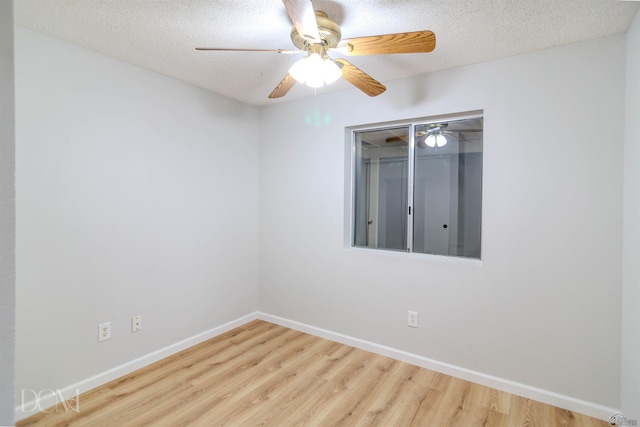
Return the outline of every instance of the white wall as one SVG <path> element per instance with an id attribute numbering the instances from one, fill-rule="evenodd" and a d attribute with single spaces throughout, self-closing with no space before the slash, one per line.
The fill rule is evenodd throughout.
<path id="1" fill-rule="evenodd" d="M 623 119 L 624 115 L 624 36 L 617 36 L 388 83 L 387 93 L 372 99 L 354 90 L 266 107 L 261 110 L 260 191 L 260 305 L 262 312 L 420 355 L 428 358 L 609 408 L 619 407 L 620 361 Z M 483 261 L 477 262 L 422 255 L 397 254 L 344 248 L 345 126 L 442 114 L 484 108 Z M 419 311 L 420 327 L 415 330 L 407 326 L 407 310 Z"/>
<path id="2" fill-rule="evenodd" d="M 628 419 L 640 420 L 640 265 L 638 261 L 640 257 L 640 123 L 640 58 L 640 13 L 637 13 L 627 36 L 626 43 L 626 112 L 624 158 L 624 250 L 622 308 L 622 330 L 621 403 L 622 410 Z"/>
<path id="3" fill-rule="evenodd" d="M 15 152 L 14 135 L 15 131 L 14 120 L 14 64 L 13 41 L 13 1 L 0 1 L 0 426 L 13 424 L 15 309 L 15 209 L 14 176 L 15 168 L 14 156 Z"/>
<path id="4" fill-rule="evenodd" d="M 17 248 L 16 390 L 64 387 L 257 310 L 484 373 L 597 404 L 620 407 L 623 143 L 625 39 L 618 36 L 389 83 L 386 94 L 372 99 L 354 90 L 256 109 L 18 27 L 16 34 Z M 471 110 L 485 109 L 483 262 L 349 249 L 344 247 L 345 126 Z M 622 401 L 631 409 L 636 385 L 624 380 L 638 365 L 632 360 L 623 366 Z M 97 323 L 109 320 L 113 326 L 113 339 L 97 344 Z M 420 312 L 420 327 L 412 330 L 405 325 L 407 309 Z M 129 333 L 129 318 L 142 313 L 144 330 L 137 334 Z M 626 220 L 638 207 L 636 192 L 625 207 Z M 636 178 L 637 160 L 626 169 L 625 184 Z M 637 326 L 626 317 L 627 335 L 637 333 Z M 632 150 L 629 123 L 627 119 L 626 150 Z M 606 138 L 594 131 L 604 124 L 608 133 Z M 625 275 L 626 291 L 638 291 Z"/>
<path id="5" fill-rule="evenodd" d="M 16 347 L 16 390 L 18 399 L 21 391 L 64 388 L 142 356 L 257 311 L 258 279 L 258 109 L 19 27 L 16 31 L 17 304 Z M 112 321 L 112 339 L 98 344 L 98 323 Z M 143 315 L 143 330 L 133 335 L 130 330 L 131 315 Z"/>

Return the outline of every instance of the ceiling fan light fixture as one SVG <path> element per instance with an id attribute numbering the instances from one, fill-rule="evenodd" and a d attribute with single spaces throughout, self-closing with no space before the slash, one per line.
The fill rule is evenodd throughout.
<path id="1" fill-rule="evenodd" d="M 324 84 L 331 84 L 340 78 L 342 74 L 342 70 L 334 61 L 327 57 L 323 59 L 318 53 L 311 53 L 311 54 L 298 60 L 289 70 L 289 74 L 297 81 L 310 87 L 317 88 L 324 86 Z"/>
<path id="2" fill-rule="evenodd" d="M 425 140 L 425 143 L 428 147 L 433 148 L 436 146 L 436 136 L 433 134 L 431 134 L 427 136 Z"/>
<path id="3" fill-rule="evenodd" d="M 445 136 L 440 133 L 431 133 L 426 137 L 424 143 L 425 141 L 426 146 L 430 147 L 431 148 L 438 147 L 442 147 L 446 145 L 448 141 L 447 140 Z"/>
<path id="4" fill-rule="evenodd" d="M 433 51 L 436 46 L 435 33 L 427 30 L 359 37 L 343 40 L 340 26 L 328 17 L 327 13 L 319 10 L 314 10 L 312 0 L 283 0 L 287 14 L 293 25 L 290 34 L 291 41 L 298 50 L 237 48 L 197 47 L 196 50 L 220 51 L 298 53 L 303 52 L 308 56 L 297 61 L 269 95 L 270 99 L 285 96 L 298 82 L 313 87 L 320 87 L 334 82 L 341 77 L 367 95 L 373 97 L 383 93 L 387 90 L 384 85 L 348 61 L 342 58 L 331 60 L 327 55 L 327 51 L 337 51 L 348 56 L 399 54 L 424 53 Z M 313 71 L 309 61 L 315 53 L 325 65 L 320 78 L 316 74 L 309 76 Z"/>
<path id="5" fill-rule="evenodd" d="M 315 53 L 311 53 L 308 57 L 306 61 L 307 65 L 305 83 L 308 87 L 317 88 L 324 86 L 323 69 L 324 62 L 319 54 Z"/>
<path id="6" fill-rule="evenodd" d="M 304 84 L 306 80 L 308 71 L 308 57 L 304 57 L 295 62 L 291 68 L 289 69 L 289 73 L 294 79 L 300 83 Z"/>
<path id="7" fill-rule="evenodd" d="M 342 70 L 334 61 L 327 57 L 323 61 L 323 77 L 326 84 L 331 84 L 338 80 L 342 75 Z"/>
<path id="8" fill-rule="evenodd" d="M 325 83 L 322 77 L 322 74 L 316 71 L 310 73 L 307 78 L 305 84 L 309 87 L 314 88 L 318 88 L 323 87 Z"/>

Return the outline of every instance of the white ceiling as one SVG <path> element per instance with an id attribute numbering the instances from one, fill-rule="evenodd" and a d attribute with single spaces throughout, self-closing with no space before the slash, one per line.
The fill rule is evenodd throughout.
<path id="1" fill-rule="evenodd" d="M 271 100 L 266 97 L 286 74 L 288 69 L 301 55 L 254 52 L 197 52 L 194 47 L 217 47 L 283 49 L 293 48 L 289 35 L 291 24 L 281 0 L 15 0 L 15 17 L 18 24 L 52 36 L 253 105 L 262 105 L 315 95 L 315 90 L 298 84 L 281 100 Z M 324 11 L 341 26 L 343 38 L 394 33 L 428 29 L 436 33 L 437 45 L 433 53 L 358 57 L 350 57 L 349 61 L 383 83 L 396 79 L 625 32 L 628 28 L 640 4 L 636 1 L 602 0 L 375 0 L 313 0 L 314 8 Z M 348 82 L 340 81 L 317 91 L 319 93 L 354 88 Z M 342 55 L 332 53 L 334 60 Z"/>

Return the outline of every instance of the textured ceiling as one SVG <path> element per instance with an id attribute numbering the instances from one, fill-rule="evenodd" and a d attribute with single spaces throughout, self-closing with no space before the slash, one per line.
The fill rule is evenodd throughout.
<path id="1" fill-rule="evenodd" d="M 297 84 L 283 99 L 271 100 L 266 97 L 286 74 L 289 67 L 301 56 L 272 53 L 220 52 L 195 51 L 194 47 L 217 47 L 281 49 L 293 49 L 289 35 L 291 24 L 281 0 L 15 0 L 15 17 L 18 24 L 89 49 L 195 85 L 253 105 L 262 105 L 315 95 L 316 90 Z M 352 63 L 383 83 L 396 79 L 625 32 L 628 28 L 640 4 L 636 1 L 600 0 L 375 0 L 313 0 L 314 8 L 324 11 L 341 26 L 343 38 L 429 29 L 436 34 L 437 46 L 433 53 L 356 57 L 348 58 Z M 319 89 L 317 93 L 354 88 L 341 79 L 332 85 Z M 334 60 L 342 55 L 331 53 Z"/>

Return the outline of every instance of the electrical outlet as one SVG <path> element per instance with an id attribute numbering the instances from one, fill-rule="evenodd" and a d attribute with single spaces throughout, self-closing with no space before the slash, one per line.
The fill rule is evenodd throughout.
<path id="1" fill-rule="evenodd" d="M 99 324 L 99 342 L 101 342 L 107 340 L 111 338 L 111 324 L 110 322 L 107 322 Z"/>
<path id="2" fill-rule="evenodd" d="M 142 329 L 142 317 L 141 315 L 137 315 L 132 317 L 132 332 L 136 332 Z"/>
<path id="3" fill-rule="evenodd" d="M 418 313 L 414 311 L 408 311 L 408 326 L 411 327 L 417 328 L 418 326 Z"/>

